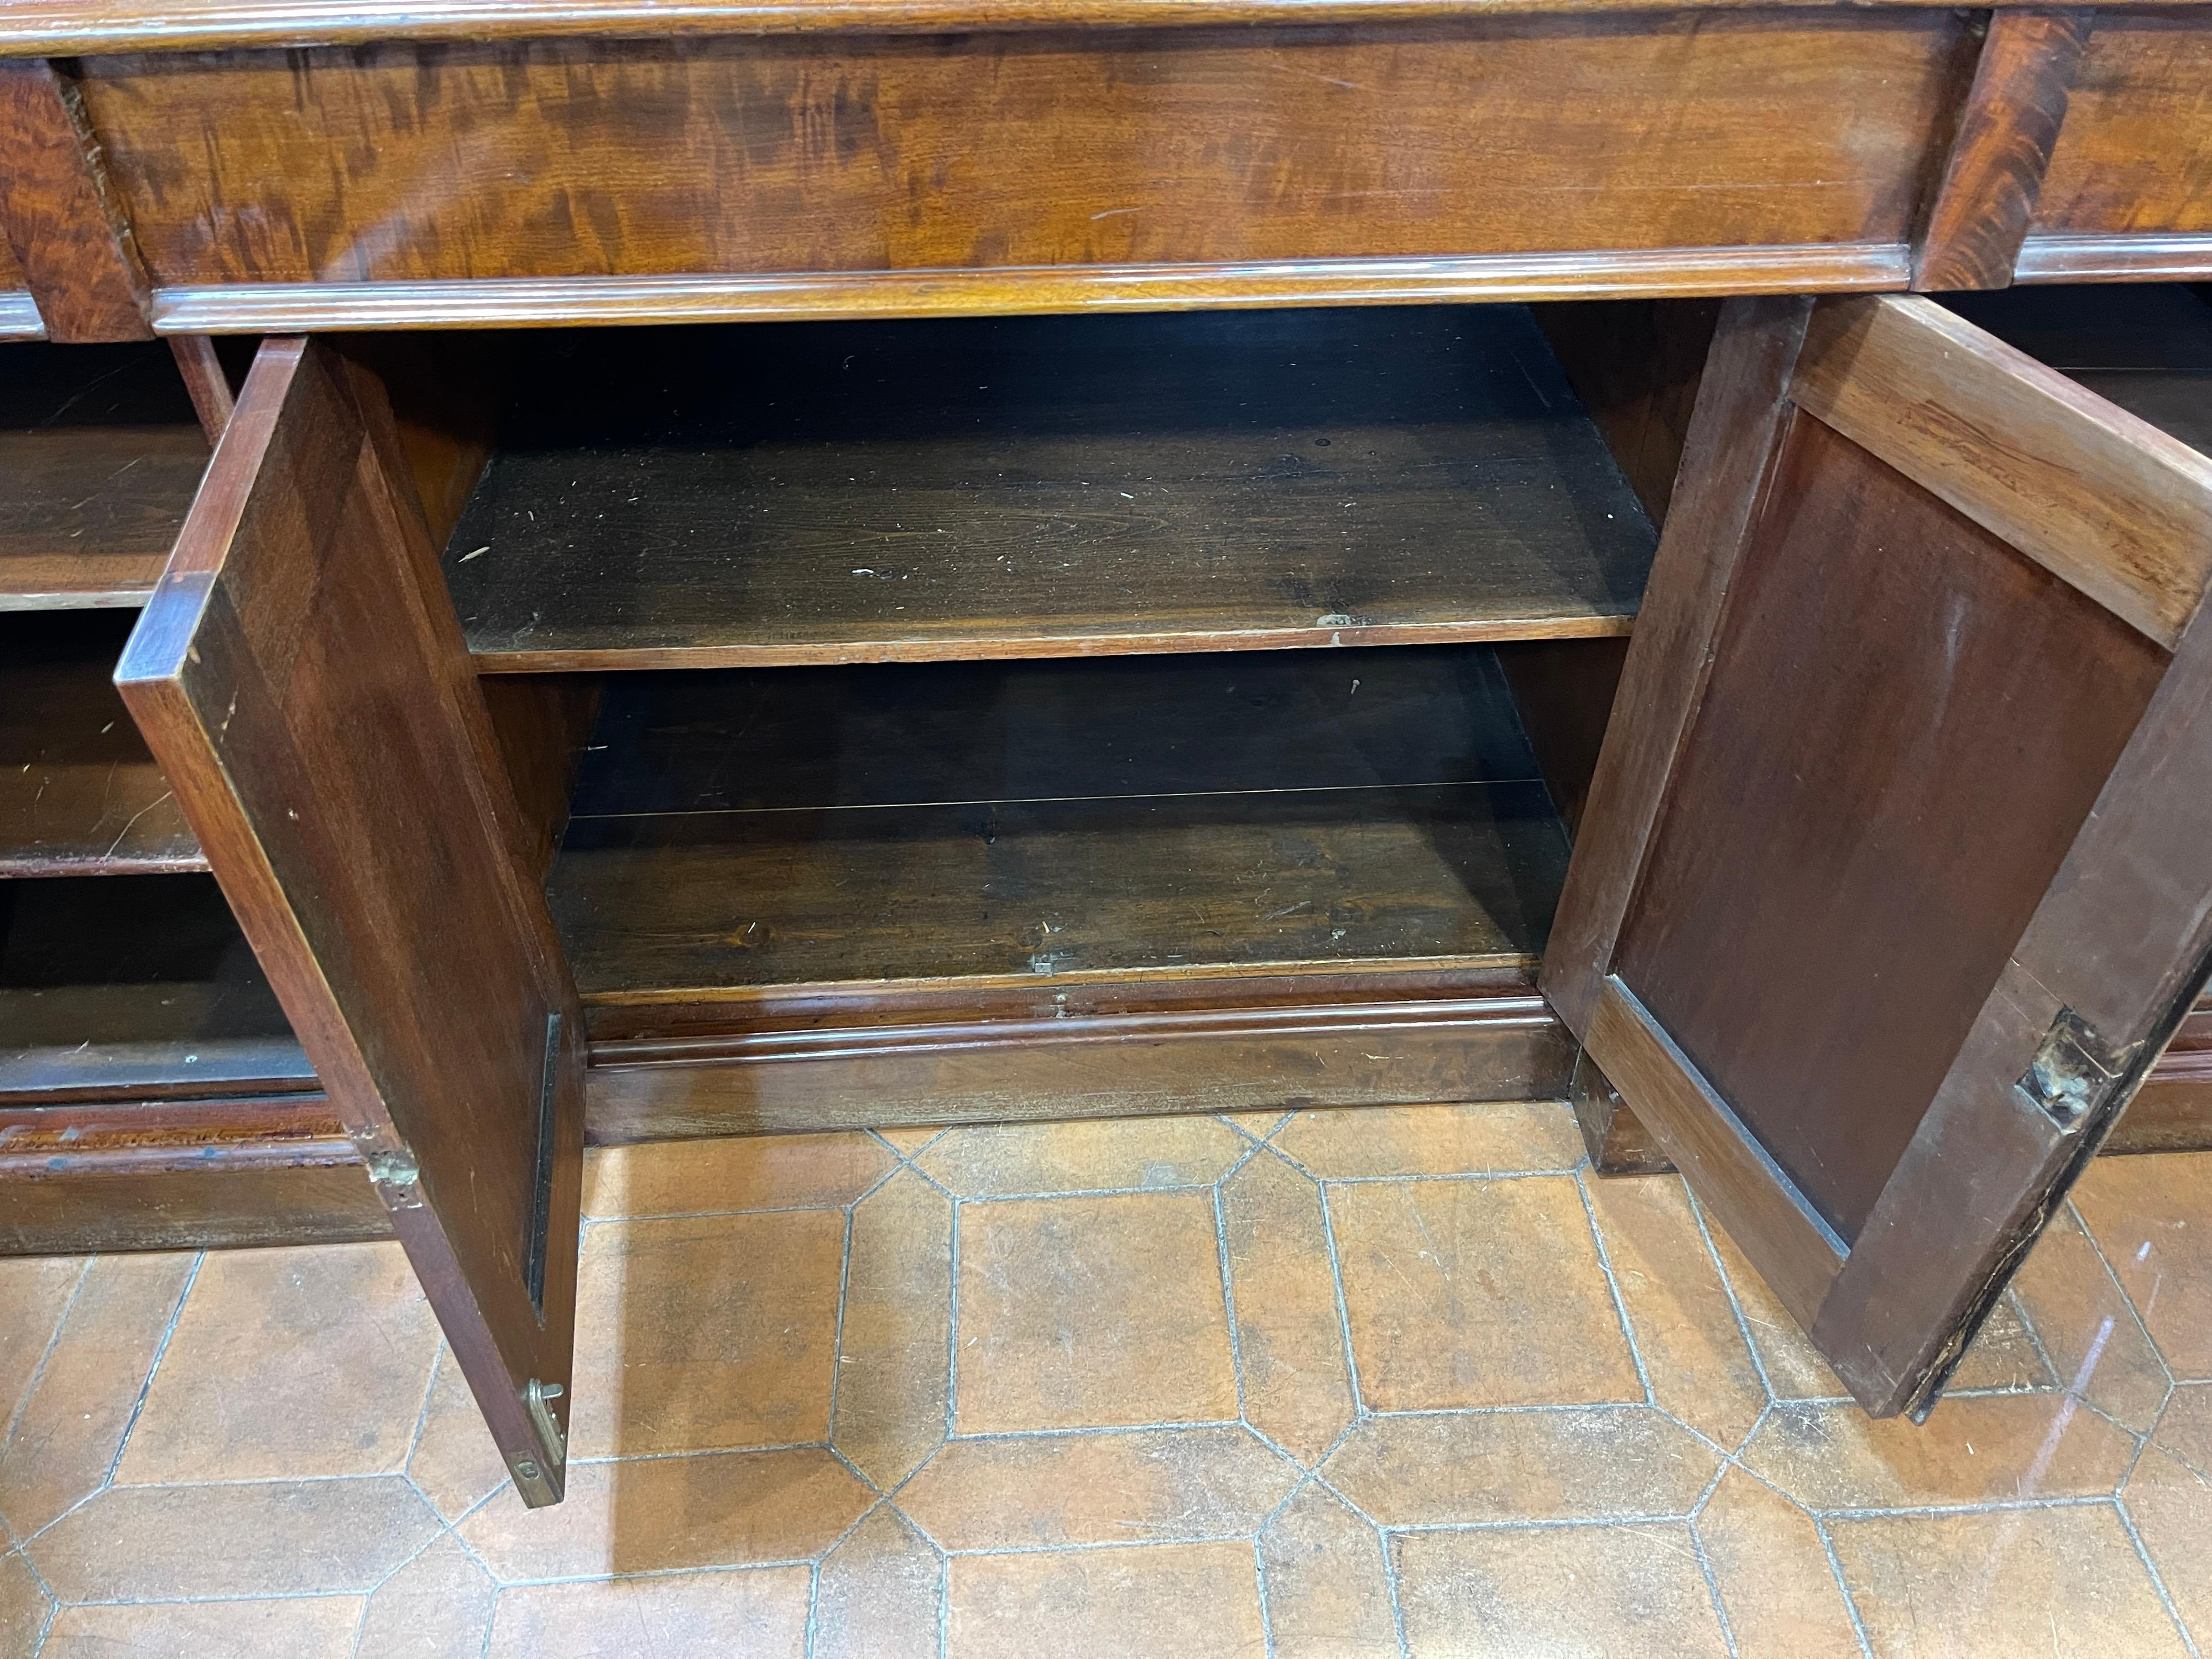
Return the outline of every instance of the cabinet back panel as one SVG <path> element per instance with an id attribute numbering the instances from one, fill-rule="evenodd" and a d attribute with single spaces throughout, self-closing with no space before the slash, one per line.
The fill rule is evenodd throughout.
<path id="1" fill-rule="evenodd" d="M 1724 617 L 1711 678 L 1626 929 L 1616 969 L 1838 1232 L 1855 1238 L 2159 682 L 2166 653 L 2124 623 L 1817 421 L 1800 414 L 1787 441 Z"/>

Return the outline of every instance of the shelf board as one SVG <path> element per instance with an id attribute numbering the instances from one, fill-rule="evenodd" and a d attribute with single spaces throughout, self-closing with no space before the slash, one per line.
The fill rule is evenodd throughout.
<path id="1" fill-rule="evenodd" d="M 0 384 L 0 611 L 141 606 L 160 577 L 210 453 L 167 344 L 159 342 L 118 346 L 25 345 L 9 349 Z"/>
<path id="2" fill-rule="evenodd" d="M 148 751 L 112 682 L 113 665 L 127 630 L 128 617 L 88 615 L 0 618 L 0 878 L 204 872 L 207 862 L 158 765 Z"/>
<path id="3" fill-rule="evenodd" d="M 1566 866 L 1567 845 L 1489 650 L 1480 647 L 1426 651 L 871 668 L 643 678 L 611 687 L 550 888 L 579 986 L 593 1005 L 713 1000 L 771 988 L 946 981 L 1050 985 L 1056 977 L 1204 970 L 1312 972 L 1395 960 L 1526 964 L 1540 952 Z"/>
<path id="4" fill-rule="evenodd" d="M 1631 628 L 1656 542 L 1651 527 L 1523 307 L 1511 306 L 1035 318 L 574 332 L 514 347 L 515 388 L 497 446 L 447 544 L 445 569 L 480 668 L 495 672 L 757 665 L 1219 650 L 1618 635 Z"/>

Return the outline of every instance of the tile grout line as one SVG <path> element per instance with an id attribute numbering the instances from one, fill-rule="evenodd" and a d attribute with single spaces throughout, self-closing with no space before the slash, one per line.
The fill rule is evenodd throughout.
<path id="1" fill-rule="evenodd" d="M 1341 1337 L 1351 1389 L 1355 1424 L 1368 1414 L 1360 1381 L 1358 1363 L 1349 1323 L 1348 1309 L 1339 1243 L 1334 1231 L 1327 1184 L 1307 1174 L 1306 1178 L 1313 1182 L 1317 1196 L 1334 1286 Z M 1283 1156 L 1278 1149 L 1269 1148 L 1278 1157 Z M 1298 1166 L 1285 1158 L 1295 1170 Z"/>
<path id="2" fill-rule="evenodd" d="M 1261 1631 L 1264 1650 L 1267 1659 L 1276 1659 L 1278 1646 L 1267 1586 L 1267 1577 L 1259 1529 L 1255 1528 L 1250 1540 L 1259 1609 L 1261 1614 Z"/>
<path id="3" fill-rule="evenodd" d="M 2122 1495 L 2117 1493 L 2112 1500 L 2114 1511 L 2144 1568 L 2156 1594 L 2179 1635 L 2191 1659 L 2200 1659 L 2200 1650 L 2194 1637 L 2171 1595 L 2155 1560 L 2139 1531 Z"/>
<path id="4" fill-rule="evenodd" d="M 1740 1338 L 1743 1341 L 1771 1409 L 1778 1399 L 1732 1280 L 1719 1254 L 1703 1207 L 1686 1181 L 1675 1176 L 1705 1245 L 1706 1251 L 1737 1324 Z M 1766 1413 L 1762 1411 L 1759 1421 L 1763 1421 Z"/>
<path id="5" fill-rule="evenodd" d="M 1233 1285 L 1224 1202 L 1219 1182 L 1211 1188 L 1211 1207 L 1215 1227 L 1220 1289 L 1222 1294 L 1231 1362 L 1238 1421 L 1249 1428 L 1245 1372 Z M 1256 1146 L 1237 1164 L 1238 1169 L 1258 1152 Z"/>
<path id="6" fill-rule="evenodd" d="M 1608 1286 L 1620 1328 L 1627 1346 L 1644 1397 L 1643 1403 L 1656 1409 L 1658 1406 L 1647 1365 L 1636 1335 L 1583 1175 L 1578 1171 L 1573 1179 L 1601 1270 Z"/>
<path id="7" fill-rule="evenodd" d="M 1808 1510 L 1808 1514 L 1828 1559 L 1832 1573 L 1859 1644 L 1863 1659 L 1875 1659 L 1872 1645 L 1860 1610 L 1824 1516 Z"/>
<path id="8" fill-rule="evenodd" d="M 947 1332 L 945 1423 L 939 1449 L 957 1433 L 957 1398 L 958 1364 L 962 1215 L 963 1200 L 941 1187 L 951 1204 L 948 1274 Z"/>
<path id="9" fill-rule="evenodd" d="M 208 1257 L 204 1249 L 196 1255 L 166 1325 L 118 1444 L 117 1449 L 98 1488 L 88 1498 L 111 1486 L 142 1415 L 158 1373 Z"/>
<path id="10" fill-rule="evenodd" d="M 59 1310 L 39 1360 L 0 1437 L 0 1453 L 3 1453 L 12 1443 L 15 1433 L 38 1389 L 68 1322 L 82 1295 L 96 1257 L 88 1255 L 82 1262 L 67 1298 Z"/>
<path id="11" fill-rule="evenodd" d="M 362 1604 L 356 1623 L 353 1639 L 349 1653 L 356 1659 L 365 1632 L 368 1613 L 374 1596 L 399 1573 L 418 1559 L 447 1534 L 443 1518 L 431 1505 L 432 1513 L 438 1523 L 423 1542 L 391 1568 L 364 1591 L 359 1592 Z"/>
<path id="12" fill-rule="evenodd" d="M 2069 1213 L 2088 1242 L 2096 1258 L 2123 1305 L 2126 1307 L 2166 1380 L 2168 1401 L 2179 1381 L 2173 1368 L 2160 1344 L 2148 1328 L 2148 1323 L 2125 1285 L 2120 1280 L 2104 1247 L 2069 1194 L 2065 1202 Z M 2161 1416 L 2166 1404 L 2162 1400 L 2160 1406 Z"/>
<path id="13" fill-rule="evenodd" d="M 1718 1583 L 1694 1513 L 1685 1523 L 1690 1534 L 1695 1557 L 1706 1585 L 1711 1601 L 1729 1659 L 1741 1659 L 1739 1646 L 1724 1605 Z M 1719 1484 L 1717 1475 L 1713 1485 Z"/>
<path id="14" fill-rule="evenodd" d="M 844 1210 L 841 1251 L 841 1263 L 835 1315 L 829 1397 L 825 1416 L 824 1443 L 834 1447 L 836 1437 L 838 1408 L 842 1374 L 846 1361 L 845 1342 L 847 1311 L 855 1224 L 855 1213 L 862 1199 L 857 1199 Z M 866 1482 L 873 1490 L 873 1480 Z M 811 1653 L 811 1634 L 808 1652 Z"/>
<path id="15" fill-rule="evenodd" d="M 1385 1584 L 1401 1659 L 1411 1659 L 1411 1650 L 1406 1624 L 1395 1540 L 1391 1530 L 1377 1525 L 1376 1533 L 1383 1564 Z"/>

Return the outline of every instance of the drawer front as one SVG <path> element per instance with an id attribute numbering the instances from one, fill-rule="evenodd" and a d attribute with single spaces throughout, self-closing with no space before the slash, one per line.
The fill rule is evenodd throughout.
<path id="1" fill-rule="evenodd" d="M 1712 14 L 1358 27 L 404 46 L 86 59 L 85 105 L 157 288 L 1052 269 L 1579 255 L 1595 270 L 1675 250 L 1701 251 L 1705 288 L 1899 285 L 1917 203 L 1974 43 L 1954 13 L 1914 9 L 1869 14 Z M 1764 250 L 1737 270 L 1712 250 Z M 1686 280 L 1662 258 L 1662 286 Z"/>
<path id="2" fill-rule="evenodd" d="M 2097 277 L 2212 273 L 2212 17 L 2199 9 L 2100 14 L 2069 90 L 2065 119 L 2041 188 L 2033 224 L 2018 267 L 2022 280 L 2081 280 Z"/>

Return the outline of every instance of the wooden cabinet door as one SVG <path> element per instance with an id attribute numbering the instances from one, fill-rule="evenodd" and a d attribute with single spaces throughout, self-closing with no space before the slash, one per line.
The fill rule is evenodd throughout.
<path id="1" fill-rule="evenodd" d="M 1724 312 L 1544 969 L 1544 988 L 1601 1068 L 1870 1412 L 1924 1411 L 2051 1211 L 2179 1024 L 2205 976 L 2212 937 L 2212 627 L 2199 614 L 2212 554 L 2212 460 L 1923 299 L 1731 301 Z"/>
<path id="2" fill-rule="evenodd" d="M 579 1008 L 542 895 L 524 872 L 525 835 L 380 381 L 325 343 L 271 340 L 261 349 L 163 577 L 127 647 L 116 679 L 374 1180 L 526 1503 L 556 1502 L 562 1490 L 573 1331 L 582 1139 L 582 1036 Z"/>

